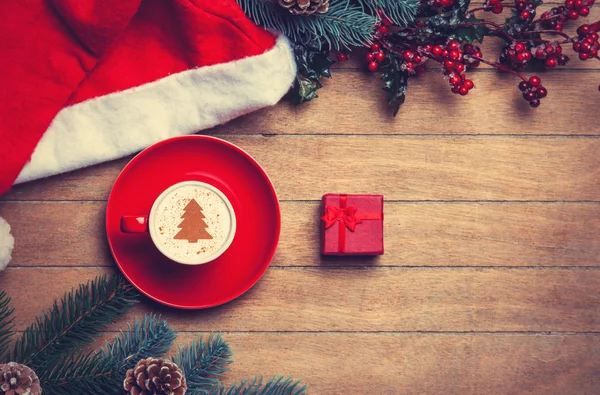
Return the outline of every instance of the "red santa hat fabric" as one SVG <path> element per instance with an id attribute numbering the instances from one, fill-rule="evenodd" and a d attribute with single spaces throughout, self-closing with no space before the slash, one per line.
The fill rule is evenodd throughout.
<path id="1" fill-rule="evenodd" d="M 37 179 L 128 155 L 168 137 L 192 133 L 214 126 L 251 111 L 276 103 L 289 89 L 296 72 L 291 46 L 285 37 L 264 30 L 249 21 L 234 0 L 16 0 L 0 2 L 0 46 L 2 53 L 0 60 L 0 196 L 14 184 Z M 13 243 L 8 224 L 1 222 L 0 249 L 3 263 L 7 262 Z"/>
<path id="2" fill-rule="evenodd" d="M 235 117 L 277 102 L 289 89 L 295 74 L 295 65 L 290 44 L 285 38 L 264 30 L 249 21 L 234 0 L 20 0 L 0 2 L 0 41 L 3 53 L 0 65 L 0 195 L 15 184 L 118 158 L 137 151 L 165 138 L 191 133 L 223 123 Z"/>

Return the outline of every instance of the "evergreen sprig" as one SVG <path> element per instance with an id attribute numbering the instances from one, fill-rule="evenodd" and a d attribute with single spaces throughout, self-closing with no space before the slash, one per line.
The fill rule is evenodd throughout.
<path id="1" fill-rule="evenodd" d="M 418 0 L 358 0 L 362 7 L 367 10 L 373 15 L 377 15 L 379 10 L 393 23 L 400 26 L 406 26 L 413 22 L 418 12 L 421 2 Z"/>
<path id="2" fill-rule="evenodd" d="M 228 388 L 220 387 L 212 394 L 217 395 L 301 395 L 306 394 L 307 385 L 301 385 L 301 381 L 297 381 L 292 378 L 285 378 L 281 376 L 271 378 L 267 383 L 263 384 L 263 379 L 262 377 L 244 381 L 239 384 L 234 384 Z"/>
<path id="3" fill-rule="evenodd" d="M 0 360 L 3 360 L 3 356 L 5 355 L 8 350 L 8 344 L 13 333 L 12 329 L 14 317 L 12 315 L 15 309 L 9 306 L 11 298 L 3 291 L 0 291 Z"/>
<path id="4" fill-rule="evenodd" d="M 328 11 L 324 14 L 299 17 L 291 14 L 278 5 L 276 1 L 264 0 L 236 0 L 249 18 L 257 24 L 266 28 L 275 29 L 283 33 L 294 42 L 300 42 L 321 49 L 339 50 L 353 46 L 363 46 L 370 43 L 377 19 L 364 11 L 360 5 L 353 4 L 350 0 L 339 0 L 331 3 Z"/>
<path id="5" fill-rule="evenodd" d="M 179 349 L 179 353 L 172 359 L 182 370 L 186 378 L 188 388 L 186 393 L 189 395 L 199 395 L 208 394 L 211 389 L 219 386 L 219 382 L 216 378 L 229 370 L 227 366 L 232 363 L 232 353 L 229 346 L 225 341 L 220 334 L 212 334 L 205 343 L 201 337 L 197 341 L 193 340 L 185 349 Z"/>
<path id="6" fill-rule="evenodd" d="M 80 285 L 78 289 L 65 294 L 60 302 L 55 301 L 53 306 L 26 329 L 21 338 L 15 344 L 11 360 L 27 365 L 37 371 L 41 370 L 79 348 L 93 341 L 96 336 L 105 328 L 107 324 L 112 323 L 132 305 L 136 303 L 137 293 L 131 285 L 121 276 L 114 276 L 110 278 L 101 276 L 90 282 Z M 88 360 L 74 358 L 72 362 L 82 363 Z"/>
<path id="7" fill-rule="evenodd" d="M 123 376 L 119 374 L 119 366 L 115 359 L 105 358 L 100 354 L 93 353 L 85 354 L 79 351 L 77 351 L 57 361 L 51 367 L 49 366 L 45 369 L 37 370 L 44 393 L 55 395 L 71 395 L 76 394 L 101 395 L 114 394 L 122 385 Z"/>
<path id="8" fill-rule="evenodd" d="M 129 324 L 126 332 L 121 331 L 111 344 L 107 342 L 101 353 L 103 358 L 113 360 L 118 363 L 120 374 L 125 375 L 126 371 L 132 368 L 142 359 L 152 357 L 157 358 L 163 356 L 171 347 L 177 336 L 175 332 L 169 327 L 166 320 L 161 320 L 159 316 L 153 314 L 144 317 L 141 321 L 134 320 L 133 325 Z"/>

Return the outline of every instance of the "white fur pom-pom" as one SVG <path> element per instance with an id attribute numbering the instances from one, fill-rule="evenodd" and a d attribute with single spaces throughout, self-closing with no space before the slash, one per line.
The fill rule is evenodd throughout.
<path id="1" fill-rule="evenodd" d="M 14 246 L 14 239 L 11 233 L 10 234 L 11 229 L 10 225 L 0 216 L 0 271 L 4 270 L 10 261 L 12 257 L 12 253 Z"/>

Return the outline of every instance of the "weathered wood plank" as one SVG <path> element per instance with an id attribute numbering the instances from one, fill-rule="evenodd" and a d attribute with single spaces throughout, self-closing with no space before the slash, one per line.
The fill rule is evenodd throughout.
<path id="1" fill-rule="evenodd" d="M 363 265 L 386 266 L 600 266 L 600 212 L 598 204 L 532 204 L 514 203 L 502 204 L 456 203 L 385 203 L 385 255 L 378 258 L 326 258 L 320 255 L 319 203 L 283 202 L 282 207 L 282 233 L 277 253 L 272 265 L 277 266 L 310 266 L 325 267 Z M 17 241 L 11 266 L 110 266 L 114 264 L 107 246 L 104 225 L 105 202 L 2 202 L 0 206 L 0 215 L 9 221 Z"/>
<path id="2" fill-rule="evenodd" d="M 283 270 L 271 269 L 253 289 L 237 300 L 221 307 L 203 311 L 176 311 L 148 301 L 140 305 L 127 317 L 139 316 L 150 311 L 163 314 L 177 330 L 210 331 L 216 330 L 231 331 L 553 331 L 600 332 L 600 295 L 597 291 L 600 280 L 600 270 L 523 269 L 511 270 L 487 269 L 372 269 L 368 270 L 322 269 Z M 9 268 L 0 275 L 0 288 L 12 296 L 16 309 L 16 328 L 22 330 L 44 309 L 50 306 L 52 299 L 63 295 L 65 291 L 99 274 L 113 271 L 107 268 Z"/>
<path id="3" fill-rule="evenodd" d="M 495 200 L 542 201 L 598 201 L 597 189 L 600 184 L 600 140 L 595 138 L 458 137 L 366 136 L 349 137 L 335 136 L 295 136 L 266 137 L 254 136 L 237 137 L 227 136 L 228 140 L 248 151 L 267 170 L 282 200 L 318 200 L 326 192 L 365 193 L 382 193 L 387 200 Z M 127 161 L 121 160 L 60 176 L 19 186 L 2 198 L 13 200 L 102 200 L 107 198 L 113 182 Z"/>

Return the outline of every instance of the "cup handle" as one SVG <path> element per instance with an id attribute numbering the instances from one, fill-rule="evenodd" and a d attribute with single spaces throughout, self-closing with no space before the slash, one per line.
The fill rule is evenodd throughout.
<path id="1" fill-rule="evenodd" d="M 124 233 L 143 233 L 148 232 L 148 216 L 122 216 L 121 219 L 121 231 Z"/>

